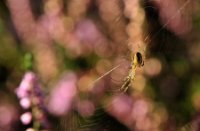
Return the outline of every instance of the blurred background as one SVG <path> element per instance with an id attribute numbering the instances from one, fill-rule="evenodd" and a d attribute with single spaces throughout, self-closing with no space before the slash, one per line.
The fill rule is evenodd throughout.
<path id="1" fill-rule="evenodd" d="M 200 130 L 200 36 L 200 2 L 195 0 L 166 0 L 164 1 L 154 0 L 39 0 L 0 0 L 0 131 L 100 131 L 155 131 Z M 136 68 L 136 75 L 127 92 L 120 92 L 119 90 L 128 74 L 130 69 L 131 57 L 135 52 L 140 52 L 144 61 L 144 66 Z"/>

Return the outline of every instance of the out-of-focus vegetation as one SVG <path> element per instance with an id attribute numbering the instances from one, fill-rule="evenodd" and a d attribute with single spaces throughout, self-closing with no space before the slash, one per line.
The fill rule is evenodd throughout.
<path id="1" fill-rule="evenodd" d="M 111 131 L 133 130 L 140 131 L 174 131 L 183 129 L 199 131 L 200 121 L 200 67 L 200 2 L 193 0 L 165 0 L 161 1 L 155 0 L 63 0 L 49 0 L 45 1 L 35 0 L 2 0 L 0 3 L 0 130 L 5 131 L 35 131 L 39 130 L 74 131 L 84 130 L 93 131 L 100 131 L 104 130 Z M 136 68 L 135 78 L 127 92 L 120 92 L 119 90 L 128 74 L 132 55 L 137 52 L 140 52 L 144 60 L 144 66 Z M 112 69 L 112 72 L 106 73 Z"/>

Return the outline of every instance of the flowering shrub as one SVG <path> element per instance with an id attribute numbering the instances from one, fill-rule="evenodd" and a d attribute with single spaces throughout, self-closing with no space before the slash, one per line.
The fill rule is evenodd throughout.
<path id="1" fill-rule="evenodd" d="M 130 0 L 98 0 L 94 1 L 90 0 L 70 0 L 66 1 L 56 0 L 41 1 L 37 0 L 33 1 L 23 0 L 7 0 L 0 2 L 0 94 L 0 130 L 7 131 L 24 130 L 28 131 L 53 130 L 59 131 L 84 130 L 97 130 L 120 131 L 125 130 L 148 131 L 156 131 L 185 129 L 185 126 L 197 131 L 199 130 L 199 115 L 200 103 L 199 105 L 200 94 L 199 90 L 200 84 L 200 74 L 199 70 L 200 62 L 199 17 L 200 3 L 193 0 L 177 0 L 171 1 L 167 0 L 163 1 L 154 0 L 150 1 Z M 122 85 L 126 90 L 122 91 Z"/>

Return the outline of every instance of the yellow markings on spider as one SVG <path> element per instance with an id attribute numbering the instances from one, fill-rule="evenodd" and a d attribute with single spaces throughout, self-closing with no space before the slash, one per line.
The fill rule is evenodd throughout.
<path id="1" fill-rule="evenodd" d="M 137 67 L 140 67 L 144 65 L 144 63 L 142 55 L 140 52 L 136 52 L 132 57 L 131 68 L 130 68 L 128 76 L 126 77 L 122 86 L 121 85 L 120 91 L 126 92 L 129 87 L 131 83 L 132 82 L 133 82 L 135 78 L 135 74 Z"/>

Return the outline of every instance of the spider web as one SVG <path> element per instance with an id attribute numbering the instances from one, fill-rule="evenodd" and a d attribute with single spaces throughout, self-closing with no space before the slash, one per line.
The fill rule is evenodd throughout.
<path id="1" fill-rule="evenodd" d="M 109 115 L 104 109 L 103 106 L 100 106 L 95 112 L 92 116 L 86 117 L 81 116 L 76 110 L 72 110 L 66 118 L 62 118 L 56 129 L 56 131 L 99 131 L 124 131 L 129 130 L 128 128 L 119 122 L 114 118 Z M 150 35 L 151 37 L 150 41 L 152 41 L 166 28 L 170 21 L 171 22 L 176 17 L 178 13 L 182 11 L 189 2 L 191 0 L 188 0 L 183 3 L 183 4 L 171 18 L 159 29 L 155 32 L 157 33 L 147 35 L 146 37 L 147 39 Z M 115 67 L 110 71 L 99 77 L 93 84 L 94 84 L 100 80 L 104 77 L 110 74 L 113 70 L 117 69 L 120 66 L 116 66 L 116 68 Z M 186 126 L 181 128 L 181 130 L 189 129 L 193 129 L 192 128 L 191 124 L 187 124 Z M 147 6 L 144 8 L 150 8 L 154 9 L 154 7 L 152 6 Z M 164 44 L 160 44 L 161 47 Z"/>

